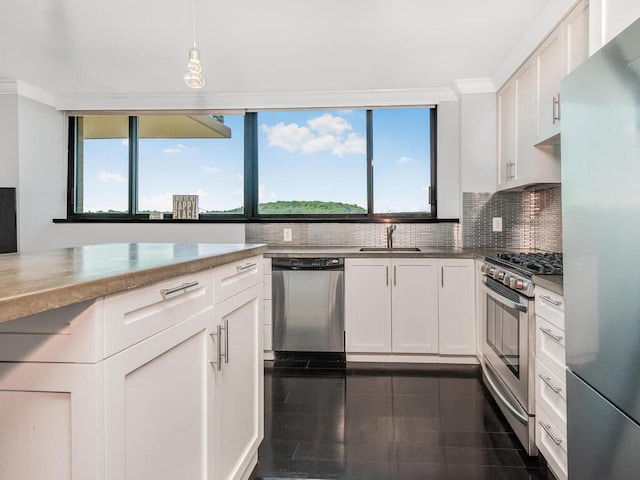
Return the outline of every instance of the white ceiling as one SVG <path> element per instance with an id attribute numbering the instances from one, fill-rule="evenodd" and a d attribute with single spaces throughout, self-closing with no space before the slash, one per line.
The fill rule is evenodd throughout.
<path id="1" fill-rule="evenodd" d="M 207 84 L 202 91 L 206 93 L 340 91 L 360 90 L 450 88 L 454 79 L 492 77 L 545 5 L 555 0 L 229 0 L 198 0 L 197 39 Z M 103 95 L 175 94 L 193 93 L 182 81 L 192 40 L 193 4 L 190 0 L 0 0 L 0 78 L 18 79 L 58 95 Z"/>

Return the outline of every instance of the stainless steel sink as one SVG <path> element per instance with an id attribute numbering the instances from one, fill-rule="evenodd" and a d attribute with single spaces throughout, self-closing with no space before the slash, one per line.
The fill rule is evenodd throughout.
<path id="1" fill-rule="evenodd" d="M 419 252 L 422 250 L 417 247 L 393 247 L 389 248 L 385 247 L 363 247 L 359 249 L 362 252 Z"/>

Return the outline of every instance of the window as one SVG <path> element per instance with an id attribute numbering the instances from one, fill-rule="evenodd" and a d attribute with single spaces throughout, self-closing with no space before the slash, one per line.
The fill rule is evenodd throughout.
<path id="1" fill-rule="evenodd" d="M 431 186 L 431 165 L 430 118 L 429 109 L 421 108 L 376 109 L 372 113 L 373 173 L 373 198 L 374 214 L 426 214 L 431 212 L 429 194 Z"/>
<path id="2" fill-rule="evenodd" d="M 147 215 L 152 212 L 172 214 L 173 195 L 198 195 L 199 214 L 242 214 L 244 210 L 244 115 L 215 116 L 209 115 L 148 115 L 136 117 L 116 116 L 88 116 L 72 118 L 71 124 L 75 148 L 75 214 Z"/>
<path id="3" fill-rule="evenodd" d="M 295 214 L 304 215 L 327 214 L 367 214 L 366 112 L 362 110 L 348 111 L 302 111 L 258 112 L 258 214 Z"/>
<path id="4" fill-rule="evenodd" d="M 149 114 L 138 116 L 108 115 L 70 117 L 69 219 L 141 221 L 149 219 L 149 214 L 163 214 L 163 218 L 172 219 L 173 195 L 198 195 L 199 219 L 206 221 L 376 221 L 391 219 L 417 221 L 435 219 L 435 108 L 429 107 L 340 110 L 284 110 L 220 116 L 205 114 Z"/>

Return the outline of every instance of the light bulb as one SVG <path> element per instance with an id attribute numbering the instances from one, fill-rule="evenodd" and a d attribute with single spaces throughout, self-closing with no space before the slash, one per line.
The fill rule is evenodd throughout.
<path id="1" fill-rule="evenodd" d="M 200 62 L 200 54 L 194 43 L 194 47 L 190 49 L 189 54 L 189 60 L 187 68 L 188 70 L 184 77 L 185 82 L 189 87 L 194 88 L 202 88 L 205 84 L 205 79 L 201 72 L 202 70 Z"/>

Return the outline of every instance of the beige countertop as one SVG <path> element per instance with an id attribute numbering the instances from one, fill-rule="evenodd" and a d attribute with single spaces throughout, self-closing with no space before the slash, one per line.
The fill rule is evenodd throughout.
<path id="1" fill-rule="evenodd" d="M 191 273 L 235 261 L 249 256 L 263 254 L 267 247 L 262 244 L 218 244 L 212 243 L 196 244 L 152 243 L 115 243 L 67 248 L 40 252 L 0 254 L 0 323 L 41 312 Z"/>
<path id="2" fill-rule="evenodd" d="M 543 276 L 533 275 L 533 283 L 549 290 L 560 295 L 563 295 L 563 275 L 541 275 Z"/>
<path id="3" fill-rule="evenodd" d="M 361 251 L 361 247 L 346 246 L 322 247 L 289 247 L 276 246 L 268 248 L 265 257 L 298 257 L 302 258 L 317 257 L 359 257 L 357 258 L 386 257 L 421 258 L 477 258 L 482 259 L 486 256 L 500 252 L 505 251 L 505 249 L 492 249 L 472 248 L 468 249 L 449 247 L 416 247 L 420 251 L 406 251 L 396 250 L 388 251 L 380 250 L 372 252 L 370 251 Z"/>

